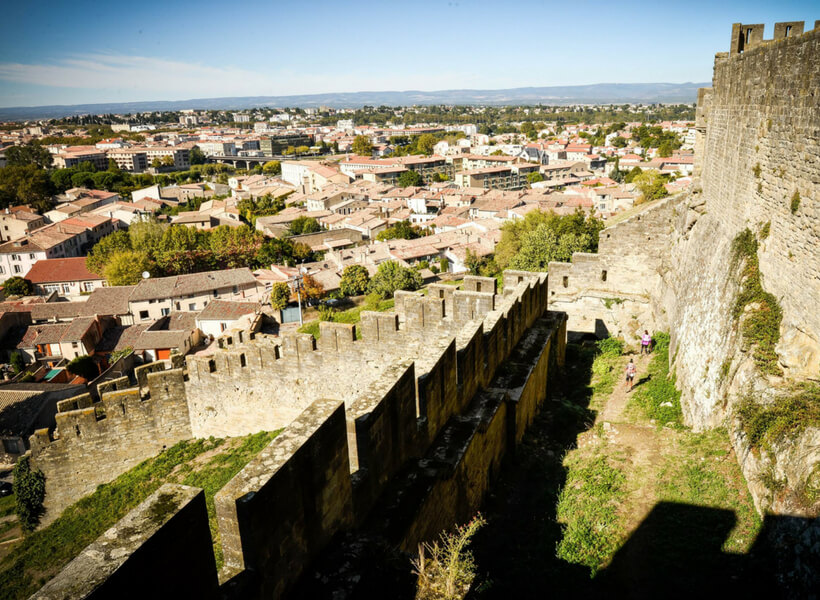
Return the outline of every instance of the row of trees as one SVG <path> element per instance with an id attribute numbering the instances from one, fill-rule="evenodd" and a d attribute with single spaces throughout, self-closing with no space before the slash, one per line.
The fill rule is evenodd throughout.
<path id="1" fill-rule="evenodd" d="M 242 267 L 256 268 L 269 266 L 273 264 L 294 264 L 315 259 L 309 247 L 283 239 L 265 239 L 261 233 L 245 225 L 237 227 L 221 226 L 204 232 L 183 226 L 162 224 L 149 221 L 132 224 L 128 231 L 118 231 L 103 238 L 94 246 L 86 259 L 88 269 L 105 277 L 111 285 L 132 285 L 138 282 L 145 271 L 157 276 L 164 276 Z"/>

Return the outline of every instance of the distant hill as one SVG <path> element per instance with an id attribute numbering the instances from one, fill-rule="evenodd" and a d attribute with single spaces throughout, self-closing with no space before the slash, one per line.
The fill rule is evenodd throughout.
<path id="1" fill-rule="evenodd" d="M 530 87 L 495 90 L 388 91 L 275 96 L 255 96 L 193 99 L 180 101 L 155 101 L 0 108 L 0 121 L 57 118 L 74 115 L 113 113 L 119 114 L 161 110 L 202 109 L 240 110 L 261 107 L 315 107 L 354 108 L 366 105 L 377 106 L 381 105 L 482 104 L 490 105 L 545 104 L 564 104 L 583 103 L 594 104 L 638 102 L 645 103 L 692 103 L 696 101 L 698 87 L 709 87 L 709 83 L 651 83 L 621 84 L 611 83 L 571 86 Z"/>

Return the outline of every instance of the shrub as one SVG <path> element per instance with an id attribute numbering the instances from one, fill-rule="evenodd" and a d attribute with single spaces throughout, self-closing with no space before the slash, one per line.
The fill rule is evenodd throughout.
<path id="1" fill-rule="evenodd" d="M 616 338 L 609 337 L 599 341 L 596 343 L 599 350 L 602 355 L 615 357 L 620 356 L 623 352 L 624 344 L 623 340 Z"/>
<path id="2" fill-rule="evenodd" d="M 814 383 L 800 383 L 793 388 L 791 395 L 779 399 L 770 405 L 761 405 L 748 395 L 737 405 L 736 414 L 752 448 L 763 448 L 771 450 L 772 445 L 783 440 L 795 438 L 807 428 L 820 426 L 820 386 Z"/>
<path id="3" fill-rule="evenodd" d="M 14 276 L 6 280 L 3 284 L 3 289 L 7 297 L 8 296 L 26 296 L 31 294 L 33 290 L 33 287 L 30 281 L 18 276 Z"/>
<path id="4" fill-rule="evenodd" d="M 25 366 L 22 354 L 19 350 L 14 350 L 10 356 L 10 363 L 15 373 L 21 372 L 25 367 Z"/>
<path id="5" fill-rule="evenodd" d="M 346 296 L 356 296 L 364 293 L 367 289 L 370 279 L 367 269 L 361 265 L 350 265 L 344 268 L 340 282 L 340 291 Z"/>
<path id="6" fill-rule="evenodd" d="M 796 214 L 800 206 L 801 198 L 799 191 L 795 191 L 791 198 L 790 209 L 792 214 Z"/>
<path id="7" fill-rule="evenodd" d="M 761 228 L 759 235 L 759 239 L 762 241 L 768 238 L 770 234 L 771 221 L 767 221 Z"/>
<path id="8" fill-rule="evenodd" d="M 762 170 L 759 164 L 759 163 L 754 166 L 752 170 L 755 177 L 755 178 L 759 178 L 761 175 Z"/>
<path id="9" fill-rule="evenodd" d="M 79 356 L 70 361 L 66 367 L 69 372 L 77 376 L 82 377 L 87 380 L 92 380 L 100 373 L 96 363 L 92 357 L 88 356 Z"/>
<path id="10" fill-rule="evenodd" d="M 741 330 L 745 347 L 754 349 L 752 355 L 756 365 L 762 373 L 772 375 L 782 375 L 775 348 L 779 340 L 782 310 L 777 300 L 772 294 L 765 291 L 762 286 L 757 252 L 758 242 L 751 230 L 747 228 L 736 236 L 732 245 L 731 269 L 735 269 L 738 265 L 743 264 L 741 274 L 742 284 L 733 309 L 733 317 L 741 321 Z"/>
<path id="11" fill-rule="evenodd" d="M 411 291 L 419 289 L 423 283 L 421 275 L 416 271 L 402 266 L 398 263 L 394 261 L 385 261 L 379 265 L 377 272 L 371 280 L 368 286 L 369 293 L 376 293 L 382 298 L 391 298 L 396 290 L 407 290 Z"/>
<path id="12" fill-rule="evenodd" d="M 286 282 L 277 282 L 272 285 L 271 296 L 270 294 L 271 307 L 275 310 L 281 310 L 286 307 L 290 299 L 291 293 L 290 288 Z"/>
<path id="13" fill-rule="evenodd" d="M 454 600 L 464 598 L 467 594 L 476 575 L 476 565 L 472 553 L 467 549 L 472 536 L 487 522 L 478 514 L 466 525 L 457 527 L 453 534 L 442 534 L 438 543 L 419 545 L 419 557 L 412 561 L 418 579 L 416 600 Z"/>
<path id="14" fill-rule="evenodd" d="M 39 470 L 31 470 L 28 456 L 23 456 L 17 461 L 13 473 L 14 481 L 13 486 L 16 499 L 16 513 L 25 531 L 29 532 L 35 529 L 43 512 L 43 502 L 45 495 L 45 475 Z"/>

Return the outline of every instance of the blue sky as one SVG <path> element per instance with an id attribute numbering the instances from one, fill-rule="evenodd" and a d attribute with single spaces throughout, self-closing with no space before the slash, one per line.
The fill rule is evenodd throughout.
<path id="1" fill-rule="evenodd" d="M 710 80 L 714 52 L 728 50 L 731 22 L 766 23 L 766 37 L 771 37 L 774 21 L 805 20 L 809 29 L 820 15 L 816 1 L 746 1 L 722 0 L 678 2 L 556 1 L 417 0 L 413 2 L 285 1 L 220 2 L 175 0 L 128 2 L 83 1 L 17 2 L 3 0 L 0 9 L 5 25 L 0 41 L 0 106 L 170 100 L 208 97 L 422 89 L 497 88 L 619 82 L 701 82 Z"/>

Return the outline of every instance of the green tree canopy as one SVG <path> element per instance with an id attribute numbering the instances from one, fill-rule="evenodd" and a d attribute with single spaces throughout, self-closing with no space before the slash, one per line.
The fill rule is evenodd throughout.
<path id="1" fill-rule="evenodd" d="M 669 194 L 664 185 L 669 181 L 666 177 L 654 170 L 644 171 L 632 180 L 641 194 L 640 201 L 645 202 L 663 198 Z"/>
<path id="2" fill-rule="evenodd" d="M 281 165 L 280 161 L 273 160 L 265 163 L 262 168 L 264 174 L 274 176 L 281 174 Z"/>
<path id="3" fill-rule="evenodd" d="M 101 239 L 95 244 L 86 258 L 86 267 L 93 273 L 102 275 L 112 255 L 125 251 L 132 250 L 131 241 L 128 231 L 120 230 L 106 236 Z"/>
<path id="4" fill-rule="evenodd" d="M 416 141 L 416 145 L 417 149 L 420 153 L 428 155 L 432 154 L 434 147 L 438 141 L 435 136 L 429 133 L 421 134 Z"/>
<path id="5" fill-rule="evenodd" d="M 55 189 L 47 172 L 33 164 L 21 166 L 10 165 L 0 169 L 0 208 L 18 204 L 29 205 L 43 212 L 51 209 L 53 204 L 51 199 Z"/>
<path id="6" fill-rule="evenodd" d="M 394 224 L 377 234 L 376 239 L 379 241 L 384 241 L 392 239 L 416 239 L 421 237 L 421 233 L 408 222 L 410 221 L 401 221 Z"/>
<path id="7" fill-rule="evenodd" d="M 45 496 L 45 475 L 39 470 L 32 470 L 30 464 L 28 455 L 19 458 L 13 471 L 13 487 L 16 503 L 16 513 L 25 531 L 29 532 L 35 529 L 43 512 L 43 503 Z"/>
<path id="8" fill-rule="evenodd" d="M 52 160 L 51 155 L 48 149 L 38 144 L 30 144 L 15 146 L 11 146 L 5 150 L 6 164 L 9 166 L 22 166 L 33 165 L 42 169 L 48 168 L 51 164 Z"/>
<path id="9" fill-rule="evenodd" d="M 145 270 L 150 272 L 150 263 L 146 254 L 131 250 L 123 250 L 111 254 L 104 268 L 103 274 L 110 285 L 114 286 L 131 285 L 137 284 L 142 278 L 142 274 Z"/>
<path id="10" fill-rule="evenodd" d="M 571 246 L 575 251 L 596 252 L 598 244 L 598 235 L 603 226 L 601 221 L 592 217 L 587 217 L 580 209 L 570 215 L 559 216 L 552 212 L 530 211 L 525 218 L 508 222 L 502 228 L 502 237 L 495 250 L 495 261 L 499 269 L 516 268 L 527 270 L 544 270 L 548 262 L 564 260 L 564 249 Z M 538 236 L 528 237 L 541 228 Z M 527 243 L 526 253 L 517 257 L 524 251 L 525 239 Z M 517 266 L 525 263 L 532 268 Z"/>
<path id="11" fill-rule="evenodd" d="M 319 232 L 321 228 L 317 220 L 312 217 L 301 216 L 294 219 L 289 228 L 289 235 L 296 235 Z"/>
<path id="12" fill-rule="evenodd" d="M 540 172 L 538 171 L 533 171 L 535 172 L 530 173 L 526 176 L 527 180 L 530 184 L 543 181 L 544 179 Z"/>
<path id="13" fill-rule="evenodd" d="M 424 186 L 424 180 L 421 174 L 413 170 L 407 170 L 409 171 L 402 172 L 397 181 L 397 185 L 401 187 L 418 186 Z"/>
<path id="14" fill-rule="evenodd" d="M 6 280 L 3 284 L 3 290 L 7 296 L 26 296 L 31 294 L 33 290 L 33 287 L 30 281 L 19 276 L 15 276 Z"/>
<path id="15" fill-rule="evenodd" d="M 361 265 L 349 265 L 344 270 L 340 282 L 340 291 L 346 296 L 354 296 L 364 294 L 367 290 L 370 279 L 367 269 Z"/>
<path id="16" fill-rule="evenodd" d="M 372 145 L 368 136 L 360 135 L 355 137 L 352 146 L 352 150 L 355 154 L 368 157 L 372 155 L 373 149 Z"/>
<path id="17" fill-rule="evenodd" d="M 377 272 L 370 281 L 368 288 L 368 293 L 376 293 L 382 298 L 391 298 L 396 290 L 417 290 L 422 286 L 423 282 L 421 275 L 415 270 L 401 266 L 400 264 L 394 261 L 385 261 L 379 265 Z"/>
<path id="18" fill-rule="evenodd" d="M 270 298 L 272 308 L 275 310 L 283 310 L 287 305 L 291 295 L 291 291 L 287 283 L 283 282 L 275 282 L 272 287 Z"/>

